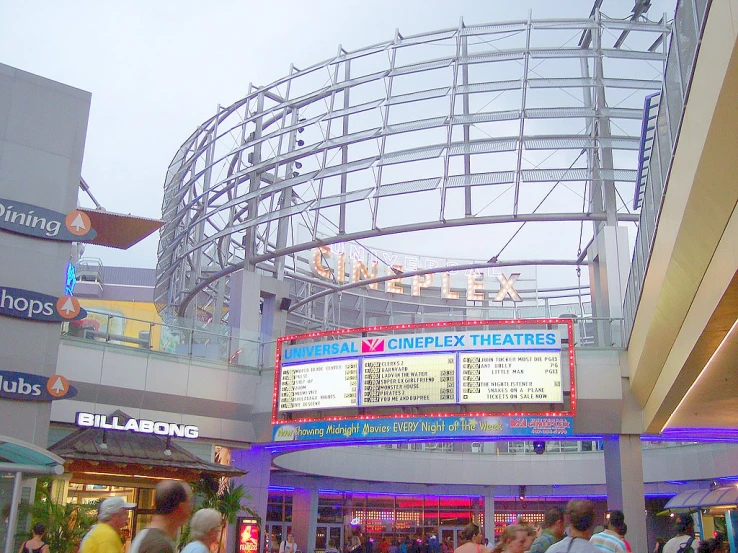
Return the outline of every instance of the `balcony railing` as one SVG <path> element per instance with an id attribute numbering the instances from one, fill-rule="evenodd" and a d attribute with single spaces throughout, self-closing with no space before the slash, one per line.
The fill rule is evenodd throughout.
<path id="1" fill-rule="evenodd" d="M 642 292 L 642 286 L 651 256 L 653 243 L 661 212 L 662 200 L 668 186 L 672 161 L 692 80 L 694 68 L 711 0 L 679 0 L 676 11 L 658 112 L 654 140 L 650 153 L 650 164 L 640 216 L 639 226 L 623 306 L 626 346 L 629 341 Z"/>

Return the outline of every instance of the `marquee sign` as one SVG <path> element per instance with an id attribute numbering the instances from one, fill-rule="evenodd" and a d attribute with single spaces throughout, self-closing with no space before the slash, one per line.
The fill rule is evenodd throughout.
<path id="1" fill-rule="evenodd" d="M 525 416 L 500 417 L 490 416 L 470 416 L 464 417 L 451 416 L 447 417 L 414 417 L 399 419 L 388 418 L 350 421 L 319 421 L 296 423 L 285 423 L 273 426 L 273 442 L 307 442 L 346 441 L 356 442 L 387 439 L 426 439 L 455 438 L 473 440 L 482 440 L 501 437 L 534 437 L 569 436 L 573 434 L 573 417 Z"/>
<path id="2" fill-rule="evenodd" d="M 78 300 L 71 296 L 58 297 L 22 289 L 0 286 L 0 315 L 42 322 L 61 322 L 82 319 L 87 316 L 87 312 L 80 305 Z"/>
<path id="3" fill-rule="evenodd" d="M 97 232 L 92 228 L 88 215 L 82 211 L 74 210 L 67 214 L 61 213 L 30 204 L 0 198 L 0 229 L 15 233 L 42 239 L 71 242 L 91 241 L 97 236 Z"/>
<path id="4" fill-rule="evenodd" d="M 10 371 L 0 371 L 0 398 L 25 401 L 52 401 L 58 399 L 67 399 L 77 395 L 77 389 L 70 385 L 66 378 L 61 375 L 55 375 L 48 377 L 34 374 Z"/>
<path id="5" fill-rule="evenodd" d="M 564 416 L 574 414 L 574 362 L 572 321 L 567 318 L 511 321 L 475 321 L 400 325 L 308 334 L 281 338 L 277 348 L 273 424 L 327 420 L 371 419 L 385 417 L 393 411 L 400 417 L 407 417 L 406 408 L 450 416 L 461 413 L 498 416 L 506 414 Z M 422 333 L 423 327 L 437 329 L 446 326 L 455 330 L 443 333 Z"/>

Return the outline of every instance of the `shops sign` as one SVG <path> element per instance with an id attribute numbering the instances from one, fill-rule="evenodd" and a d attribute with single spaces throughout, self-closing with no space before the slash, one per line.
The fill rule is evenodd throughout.
<path id="1" fill-rule="evenodd" d="M 130 418 L 126 419 L 122 417 L 80 412 L 76 413 L 76 423 L 78 427 L 93 428 L 100 428 L 106 430 L 112 430 L 125 431 L 171 437 L 192 438 L 190 439 L 198 438 L 199 434 L 198 426 L 143 419 Z"/>
<path id="2" fill-rule="evenodd" d="M 30 204 L 0 198 L 0 229 L 15 233 L 42 239 L 70 242 L 78 242 L 91 241 L 97 236 L 97 232 L 93 229 L 88 215 L 82 211 L 74 210 L 67 214 L 61 213 Z"/>
<path id="3" fill-rule="evenodd" d="M 58 297 L 22 289 L 0 286 L 0 315 L 42 322 L 61 322 L 82 319 L 86 317 L 87 313 L 80 305 L 78 300 L 71 296 Z"/>
<path id="4" fill-rule="evenodd" d="M 9 371 L 0 371 L 0 398 L 27 401 L 52 401 L 58 399 L 67 399 L 77 395 L 77 390 L 72 386 L 63 375 L 55 375 L 48 377 L 33 374 Z"/>

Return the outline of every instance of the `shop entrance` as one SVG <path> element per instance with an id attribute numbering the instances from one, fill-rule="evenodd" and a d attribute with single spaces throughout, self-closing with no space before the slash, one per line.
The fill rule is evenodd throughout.
<path id="1" fill-rule="evenodd" d="M 461 537 L 461 534 L 465 527 L 459 526 L 457 527 L 442 527 L 440 534 L 441 544 L 445 543 L 452 551 L 462 543 L 463 541 Z"/>
<path id="2" fill-rule="evenodd" d="M 339 524 L 319 524 L 317 527 L 314 549 L 317 553 L 320 551 L 325 551 L 332 542 L 333 546 L 340 551 L 342 551 L 344 546 L 343 533 L 343 525 Z"/>

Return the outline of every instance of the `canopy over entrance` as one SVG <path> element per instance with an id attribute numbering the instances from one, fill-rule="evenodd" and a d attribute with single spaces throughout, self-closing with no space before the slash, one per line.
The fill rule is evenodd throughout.
<path id="1" fill-rule="evenodd" d="M 738 487 L 734 486 L 726 486 L 710 490 L 694 490 L 681 493 L 670 499 L 665 505 L 665 509 L 677 509 L 698 508 L 712 506 L 734 506 L 738 505 Z"/>
<path id="2" fill-rule="evenodd" d="M 15 528 L 17 524 L 18 508 L 21 492 L 21 484 L 23 475 L 61 475 L 64 471 L 64 460 L 56 455 L 33 444 L 5 436 L 0 436 L 0 474 L 9 473 L 14 474 L 13 488 L 11 497 L 4 551 L 6 553 L 13 553 Z"/>

